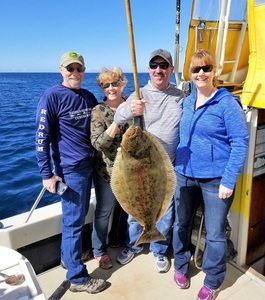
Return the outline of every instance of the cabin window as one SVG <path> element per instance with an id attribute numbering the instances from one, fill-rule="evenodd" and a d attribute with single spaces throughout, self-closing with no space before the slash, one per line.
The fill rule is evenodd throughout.
<path id="1" fill-rule="evenodd" d="M 203 20 L 214 21 L 219 20 L 220 12 L 221 14 L 222 4 L 228 2 L 226 1 L 220 1 L 212 0 L 208 1 L 202 0 L 195 0 L 194 8 L 192 16 L 193 19 L 199 20 Z M 230 16 L 230 21 L 237 21 L 244 20 L 247 12 L 247 1 L 245 0 L 239 0 L 235 1 L 232 1 L 231 5 Z M 222 8 L 226 11 L 227 8 L 225 4 Z M 255 0 L 258 2 L 264 2 L 265 0 Z"/>

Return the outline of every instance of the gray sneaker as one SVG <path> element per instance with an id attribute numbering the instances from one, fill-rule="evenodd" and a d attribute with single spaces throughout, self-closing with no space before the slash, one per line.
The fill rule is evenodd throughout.
<path id="1" fill-rule="evenodd" d="M 165 256 L 160 256 L 156 257 L 156 262 L 155 267 L 157 271 L 157 272 L 162 273 L 167 273 L 170 268 L 170 263 L 167 257 Z"/>
<path id="2" fill-rule="evenodd" d="M 131 250 L 127 247 L 123 249 L 120 253 L 117 258 L 117 260 L 120 264 L 124 265 L 128 263 L 133 259 L 135 254 L 139 253 L 144 249 L 143 245 L 139 250 L 133 251 Z"/>
<path id="3" fill-rule="evenodd" d="M 106 281 L 102 279 L 94 278 L 90 277 L 86 282 L 79 284 L 74 284 L 72 283 L 69 289 L 70 289 L 71 292 L 86 292 L 92 294 L 94 294 L 100 292 L 105 289 L 106 285 Z"/>

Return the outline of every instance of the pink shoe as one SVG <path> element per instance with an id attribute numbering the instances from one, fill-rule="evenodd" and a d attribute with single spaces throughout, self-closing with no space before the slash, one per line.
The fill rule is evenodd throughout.
<path id="1" fill-rule="evenodd" d="M 178 287 L 178 288 L 182 289 L 186 289 L 189 288 L 190 284 L 189 278 L 184 274 L 180 273 L 182 272 L 176 271 L 175 270 L 174 276 L 174 280 L 176 283 Z"/>
<path id="2" fill-rule="evenodd" d="M 105 269 L 110 269 L 113 265 L 111 259 L 107 253 L 101 256 L 94 256 L 94 258 L 98 261 L 99 265 L 100 268 Z"/>
<path id="3" fill-rule="evenodd" d="M 204 285 L 200 290 L 197 297 L 197 300 L 209 300 L 216 299 L 217 295 L 220 290 L 220 288 L 216 289 L 211 289 L 208 287 Z"/>

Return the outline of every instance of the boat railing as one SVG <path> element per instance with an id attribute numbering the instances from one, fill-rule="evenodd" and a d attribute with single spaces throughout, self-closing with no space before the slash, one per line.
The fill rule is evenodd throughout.
<path id="1" fill-rule="evenodd" d="M 52 236 L 55 236 L 61 233 L 62 215 L 61 204 L 62 203 L 58 202 L 53 204 L 39 208 L 35 209 L 29 221 L 25 224 L 25 219 L 28 215 L 28 212 L 17 215 L 1 220 L 3 226 L 0 230 L 0 245 L 14 249 L 18 249 L 26 246 L 43 240 Z M 94 215 L 95 205 L 96 207 L 96 201 L 94 189 L 91 190 L 90 206 L 89 211 L 86 217 L 86 224 L 92 223 Z"/>

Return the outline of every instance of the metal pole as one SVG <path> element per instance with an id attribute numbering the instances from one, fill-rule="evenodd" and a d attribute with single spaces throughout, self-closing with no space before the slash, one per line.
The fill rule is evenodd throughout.
<path id="1" fill-rule="evenodd" d="M 194 256 L 194 261 L 195 265 L 198 269 L 202 269 L 201 265 L 199 264 L 198 259 L 200 247 L 202 232 L 203 228 L 204 218 L 203 213 L 201 216 L 201 220 L 199 229 L 198 233 L 196 246 Z"/>
<path id="2" fill-rule="evenodd" d="M 24 223 L 27 223 L 33 212 L 39 203 L 44 194 L 46 190 L 46 189 L 47 188 L 43 187 L 40 193 L 34 203 Z"/>

